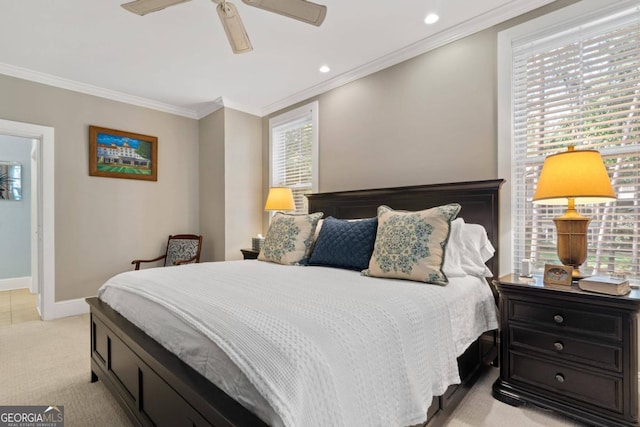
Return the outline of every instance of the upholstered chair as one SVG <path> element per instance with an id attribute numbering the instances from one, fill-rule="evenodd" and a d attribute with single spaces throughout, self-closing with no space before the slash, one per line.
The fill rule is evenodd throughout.
<path id="1" fill-rule="evenodd" d="M 139 270 L 141 263 L 157 262 L 164 259 L 164 266 L 170 266 L 191 263 L 199 263 L 202 244 L 202 235 L 180 234 L 169 236 L 165 254 L 153 259 L 145 260 L 135 260 L 130 263 L 135 265 L 135 270 Z"/>

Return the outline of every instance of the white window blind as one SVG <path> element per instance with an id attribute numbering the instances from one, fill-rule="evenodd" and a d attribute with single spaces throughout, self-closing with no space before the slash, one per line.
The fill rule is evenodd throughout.
<path id="1" fill-rule="evenodd" d="M 547 263 L 559 264 L 556 253 L 556 229 L 552 219 L 562 214 L 567 206 L 532 205 L 532 199 L 545 156 L 564 151 L 571 145 L 579 149 L 595 149 L 601 152 L 617 197 L 614 203 L 577 206 L 580 213 L 592 219 L 588 229 L 588 258 L 581 271 L 586 274 L 624 273 L 630 278 L 640 278 L 640 119 L 640 11 L 633 9 L 606 17 L 533 41 L 512 46 L 513 165 L 514 171 L 513 193 L 515 198 L 514 241 L 514 265 L 519 265 L 521 259 L 534 259 L 539 270 Z"/>
<path id="2" fill-rule="evenodd" d="M 317 103 L 312 103 L 270 120 L 271 136 L 271 186 L 279 186 L 288 187 L 292 189 L 296 206 L 296 213 L 308 213 L 308 207 L 305 195 L 317 190 L 317 172 L 316 168 L 317 150 Z"/>

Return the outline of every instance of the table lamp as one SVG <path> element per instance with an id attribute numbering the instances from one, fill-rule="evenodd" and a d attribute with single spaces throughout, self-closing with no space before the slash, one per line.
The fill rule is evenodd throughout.
<path id="1" fill-rule="evenodd" d="M 267 199 L 265 205 L 265 211 L 288 211 L 296 209 L 292 190 L 290 188 L 280 187 L 272 187 L 269 191 Z"/>
<path id="2" fill-rule="evenodd" d="M 579 214 L 575 208 L 575 204 L 584 204 L 605 203 L 616 199 L 610 180 L 600 153 L 595 150 L 574 150 L 574 146 L 569 146 L 568 151 L 546 156 L 533 199 L 533 204 L 562 205 L 567 203 L 567 211 L 561 216 L 554 218 L 557 231 L 557 256 L 564 265 L 573 267 L 573 279 L 583 278 L 578 268 L 585 262 L 587 255 L 587 229 L 590 219 Z"/>

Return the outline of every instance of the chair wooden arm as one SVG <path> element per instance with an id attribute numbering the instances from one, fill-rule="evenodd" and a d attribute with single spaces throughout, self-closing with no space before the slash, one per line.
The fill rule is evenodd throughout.
<path id="1" fill-rule="evenodd" d="M 135 260 L 131 262 L 131 264 L 135 264 L 135 270 L 139 270 L 140 268 L 140 263 L 145 263 L 158 261 L 162 259 L 166 258 L 166 254 L 153 259 L 147 260 Z"/>
<path id="2" fill-rule="evenodd" d="M 173 264 L 174 265 L 178 265 L 195 262 L 199 256 L 200 255 L 196 255 L 188 259 L 180 260 L 175 260 Z"/>

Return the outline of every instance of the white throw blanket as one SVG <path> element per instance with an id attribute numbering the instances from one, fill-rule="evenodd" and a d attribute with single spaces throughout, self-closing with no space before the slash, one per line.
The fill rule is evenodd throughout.
<path id="1" fill-rule="evenodd" d="M 165 307 L 216 343 L 242 371 L 280 417 L 286 426 L 406 426 L 424 422 L 433 396 L 443 394 L 448 386 L 459 382 L 449 311 L 443 295 L 447 288 L 420 283 L 364 277 L 355 272 L 330 268 L 284 266 L 258 261 L 195 264 L 123 273 L 112 278 L 100 289 L 99 296 L 109 292 L 109 288 L 118 288 L 147 298 Z"/>

